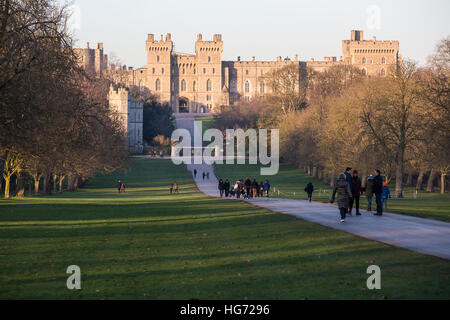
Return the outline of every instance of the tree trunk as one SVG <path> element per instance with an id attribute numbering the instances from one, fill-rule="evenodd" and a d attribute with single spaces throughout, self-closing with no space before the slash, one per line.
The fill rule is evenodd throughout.
<path id="1" fill-rule="evenodd" d="M 405 186 L 409 187 L 412 186 L 412 182 L 413 172 L 409 171 L 411 172 L 408 172 L 408 175 L 407 180 Z"/>
<path id="2" fill-rule="evenodd" d="M 34 178 L 34 195 L 37 196 L 39 195 L 39 187 L 41 176 L 40 175 L 32 177 Z"/>
<path id="3" fill-rule="evenodd" d="M 425 170 L 424 168 L 420 168 L 417 182 L 416 186 L 416 190 L 423 190 L 423 180 L 425 172 Z"/>
<path id="4" fill-rule="evenodd" d="M 323 181 L 326 185 L 328 181 L 328 174 L 324 169 L 323 176 Z"/>
<path id="5" fill-rule="evenodd" d="M 308 171 L 307 166 L 304 166 L 303 168 L 305 173 L 309 172 Z"/>
<path id="6" fill-rule="evenodd" d="M 74 180 L 74 190 L 78 190 L 79 181 L 79 177 L 75 177 Z"/>
<path id="7" fill-rule="evenodd" d="M 318 179 L 321 180 L 322 180 L 323 174 L 323 170 L 320 170 L 319 168 L 318 173 Z"/>
<path id="8" fill-rule="evenodd" d="M 17 185 L 15 195 L 15 197 L 23 198 L 25 195 L 25 179 L 24 174 L 20 173 L 17 173 Z"/>
<path id="9" fill-rule="evenodd" d="M 11 177 L 9 176 L 4 178 L 5 182 L 5 188 L 4 192 L 5 196 L 5 199 L 9 199 L 10 197 L 10 183 Z"/>
<path id="10" fill-rule="evenodd" d="M 441 173 L 441 195 L 445 195 L 445 183 L 446 173 Z"/>
<path id="11" fill-rule="evenodd" d="M 307 172 L 308 176 L 311 176 L 311 168 L 309 165 L 307 168 Z"/>
<path id="12" fill-rule="evenodd" d="M 63 183 L 65 178 L 66 177 L 62 175 L 62 176 L 59 177 L 59 193 L 62 193 L 63 191 Z"/>
<path id="13" fill-rule="evenodd" d="M 59 177 L 55 174 L 53 174 L 53 193 L 56 194 L 57 192 L 57 187 L 58 183 L 57 182 L 57 177 Z"/>
<path id="14" fill-rule="evenodd" d="M 312 177 L 315 178 L 319 177 L 318 176 L 318 169 L 315 165 L 313 168 L 313 170 Z"/>
<path id="15" fill-rule="evenodd" d="M 3 175 L 4 171 L 5 163 L 6 160 L 8 155 L 8 151 L 5 151 L 5 152 L 2 159 L 0 159 L 0 195 L 2 192 L 2 187 Z M 1 200 L 1 196 L 0 198 Z"/>
<path id="16" fill-rule="evenodd" d="M 435 169 L 432 169 L 429 176 L 427 184 L 426 192 L 434 192 L 434 185 L 435 179 L 437 175 L 437 173 Z"/>
<path id="17" fill-rule="evenodd" d="M 332 188 L 336 187 L 335 186 L 335 173 L 331 173 L 330 186 Z"/>
<path id="18" fill-rule="evenodd" d="M 399 156 L 399 159 L 397 160 L 396 169 L 396 188 L 395 192 L 396 198 L 403 198 L 403 165 L 404 167 L 403 159 L 403 155 L 402 152 Z"/>
<path id="19" fill-rule="evenodd" d="M 44 177 L 43 193 L 46 195 L 51 195 L 51 178 L 50 174 L 45 174 Z"/>

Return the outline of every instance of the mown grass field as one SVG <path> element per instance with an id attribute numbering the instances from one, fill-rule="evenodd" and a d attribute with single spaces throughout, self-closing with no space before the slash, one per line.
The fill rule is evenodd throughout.
<path id="1" fill-rule="evenodd" d="M 256 165 L 215 165 L 215 171 L 218 178 L 236 180 L 236 179 L 249 177 L 254 178 L 259 182 L 269 178 L 272 186 L 272 194 L 274 197 L 306 200 L 307 196 L 304 190 L 308 182 L 312 182 L 315 188 L 313 196 L 313 201 L 324 202 L 328 202 L 332 194 L 332 190 L 329 185 L 325 185 L 323 182 L 309 176 L 299 169 L 284 165 L 280 165 L 280 171 L 276 176 L 268 177 L 260 177 L 260 166 Z M 450 222 L 450 194 L 441 195 L 437 192 L 433 193 L 429 193 L 422 191 L 415 197 L 415 188 L 405 188 L 404 199 L 388 199 L 388 212 L 398 213 L 402 214 L 445 221 Z M 360 200 L 360 206 L 363 210 L 367 208 L 366 200 L 363 195 Z M 394 196 L 395 190 L 395 184 L 390 185 L 391 195 Z M 374 211 L 377 206 L 374 201 L 372 208 Z"/>
<path id="2" fill-rule="evenodd" d="M 176 166 L 166 160 L 136 159 L 127 171 L 96 177 L 82 190 L 56 196 L 0 201 L 0 299 L 342 299 L 450 299 L 450 263 L 445 260 L 389 246 L 242 203 L 211 198 L 199 193 L 184 166 Z M 373 264 L 380 265 L 382 272 L 382 290 L 370 291 L 366 289 L 367 267 Z M 72 292 L 66 288 L 66 270 L 69 265 L 80 265 L 82 290 Z M 181 186 L 180 195 L 168 195 L 168 185 L 176 180 Z M 119 195 L 114 187 L 119 177 L 127 184 L 127 193 Z"/>

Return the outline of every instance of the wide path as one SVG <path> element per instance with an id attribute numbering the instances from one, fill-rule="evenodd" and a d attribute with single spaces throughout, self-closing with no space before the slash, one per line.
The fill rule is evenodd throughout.
<path id="1" fill-rule="evenodd" d="M 289 215 L 325 226 L 351 233 L 359 236 L 422 253 L 436 256 L 450 260 L 450 223 L 397 214 L 385 213 L 381 218 L 362 210 L 362 217 L 350 216 L 343 225 L 339 221 L 340 217 L 336 206 L 327 204 L 300 200 L 278 199 L 271 199 L 258 199 L 242 200 L 258 206 Z M 195 181 L 200 191 L 213 197 L 219 197 L 218 188 L 218 181 L 215 175 L 213 166 L 204 163 L 200 165 L 188 165 L 187 167 L 192 173 L 196 168 L 198 172 Z M 194 126 L 194 115 L 188 114 L 180 114 L 176 119 L 178 128 L 184 128 L 190 130 L 193 137 L 195 131 L 200 134 L 198 128 Z M 210 172 L 210 179 L 203 180 L 202 172 Z"/>

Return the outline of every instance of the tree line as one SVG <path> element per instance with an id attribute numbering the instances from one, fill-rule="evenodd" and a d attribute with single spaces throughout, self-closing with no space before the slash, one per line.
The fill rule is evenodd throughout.
<path id="1" fill-rule="evenodd" d="M 110 171 L 121 167 L 126 160 L 125 136 L 118 117 L 110 111 L 106 98 L 109 87 L 108 81 L 86 73 L 78 64 L 78 59 L 73 50 L 73 39 L 68 26 L 69 13 L 66 7 L 52 0 L 0 0 L 0 181 L 0 191 L 6 199 L 12 196 L 23 197 L 27 186 L 35 194 L 43 193 L 62 192 L 65 186 L 69 191 L 75 189 L 98 171 Z"/>
<path id="2" fill-rule="evenodd" d="M 424 178 L 428 176 L 427 191 L 432 192 L 438 177 L 444 195 L 450 163 L 450 136 L 449 115 L 450 36 L 438 43 L 435 51 L 429 58 L 426 66 L 420 67 L 413 61 L 403 60 L 384 77 L 367 77 L 357 68 L 344 65 L 334 66 L 322 73 L 307 69 L 304 75 L 297 67 L 286 67 L 267 76 L 272 88 L 271 94 L 254 98 L 251 102 L 242 102 L 230 107 L 225 107 L 216 118 L 217 126 L 222 129 L 233 127 L 250 128 L 280 128 L 280 154 L 282 162 L 297 166 L 311 175 L 333 185 L 337 174 L 347 167 L 357 168 L 367 176 L 376 168 L 380 169 L 388 182 L 395 179 L 395 197 L 403 197 L 404 186 L 411 186 L 416 181 L 416 189 L 423 190 Z M 300 84 L 291 79 L 300 79 Z"/>

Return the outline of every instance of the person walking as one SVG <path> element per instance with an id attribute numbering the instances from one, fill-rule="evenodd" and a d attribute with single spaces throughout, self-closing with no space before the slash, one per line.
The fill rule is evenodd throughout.
<path id="1" fill-rule="evenodd" d="M 352 194 L 349 183 L 346 180 L 346 175 L 341 172 L 334 188 L 332 197 L 329 203 L 334 203 L 336 198 L 335 198 L 337 193 L 338 208 L 340 212 L 341 218 L 340 222 L 343 223 L 345 222 L 347 211 L 348 213 L 349 201 Z"/>
<path id="2" fill-rule="evenodd" d="M 271 187 L 270 183 L 268 179 L 266 179 L 264 185 L 263 184 L 263 189 L 265 193 L 267 198 L 269 199 L 270 197 L 270 187 Z"/>
<path id="3" fill-rule="evenodd" d="M 203 172 L 203 180 L 205 180 L 206 174 L 207 173 Z"/>
<path id="4" fill-rule="evenodd" d="M 234 187 L 234 191 L 237 199 L 238 198 L 239 200 L 241 193 L 241 183 L 238 179 L 238 181 L 236 181 L 236 183 Z"/>
<path id="5" fill-rule="evenodd" d="M 227 199 L 230 195 L 230 183 L 228 179 L 227 178 L 224 184 L 225 196 Z"/>
<path id="6" fill-rule="evenodd" d="M 250 195 L 252 186 L 252 183 L 250 177 L 247 177 L 244 183 L 245 187 L 245 193 L 244 198 L 250 199 Z"/>
<path id="7" fill-rule="evenodd" d="M 179 186 L 177 182 L 175 182 L 174 187 L 174 191 L 177 195 L 179 192 Z"/>
<path id="8" fill-rule="evenodd" d="M 220 197 L 223 198 L 225 191 L 224 183 L 222 179 L 220 179 L 218 184 L 219 194 L 220 192 Z"/>
<path id="9" fill-rule="evenodd" d="M 208 171 L 206 175 L 207 179 L 208 181 L 210 178 L 210 174 Z"/>
<path id="10" fill-rule="evenodd" d="M 354 169 L 356 170 L 353 170 L 353 175 L 352 179 L 353 185 L 352 196 L 350 199 L 350 213 L 351 215 L 353 208 L 354 203 L 355 205 L 356 215 L 359 216 L 361 215 L 360 210 L 360 205 L 359 205 L 361 193 L 362 193 L 362 184 L 360 179 L 358 175 L 358 170 Z"/>
<path id="11" fill-rule="evenodd" d="M 312 195 L 314 191 L 314 187 L 312 183 L 313 182 L 309 182 L 305 188 L 304 190 L 307 194 L 309 202 L 311 203 L 312 201 Z"/>
<path id="12" fill-rule="evenodd" d="M 353 181 L 351 173 L 352 168 L 348 167 L 347 166 L 345 173 L 346 180 L 349 185 L 350 189 L 352 193 L 350 196 L 351 199 L 352 198 L 353 190 Z M 351 215 L 351 210 L 349 205 L 348 209 L 348 213 Z M 353 201 L 350 199 L 349 199 L 349 201 Z"/>
<path id="13" fill-rule="evenodd" d="M 197 174 L 197 169 L 194 169 L 194 177 L 196 180 Z"/>
<path id="14" fill-rule="evenodd" d="M 171 196 L 173 193 L 174 185 L 172 182 L 169 187 L 170 192 Z"/>
<path id="15" fill-rule="evenodd" d="M 388 184 L 386 181 L 383 185 L 382 192 L 382 202 L 383 200 L 384 209 L 387 210 L 387 205 L 388 199 L 392 198 L 391 197 L 390 188 L 389 190 Z"/>
<path id="16" fill-rule="evenodd" d="M 126 192 L 126 187 L 124 183 L 122 183 L 121 188 L 122 192 L 126 193 L 124 192 Z"/>
<path id="17" fill-rule="evenodd" d="M 378 169 L 374 171 L 374 176 L 373 193 L 375 194 L 377 207 L 377 211 L 374 215 L 378 216 L 382 216 L 383 214 L 382 194 L 383 184 L 383 178 L 382 180 L 380 169 L 379 171 Z"/>
<path id="18" fill-rule="evenodd" d="M 259 185 L 259 197 L 261 197 L 261 199 L 264 195 L 264 184 L 262 180 Z"/>
<path id="19" fill-rule="evenodd" d="M 121 180 L 118 180 L 117 186 L 118 192 L 119 193 L 121 193 L 122 188 L 122 184 Z"/>
<path id="20" fill-rule="evenodd" d="M 252 198 L 258 197 L 258 188 L 259 188 L 258 183 L 255 178 L 252 183 L 252 195 L 251 193 Z"/>
<path id="21" fill-rule="evenodd" d="M 372 207 L 373 191 L 374 177 L 375 176 L 371 175 L 367 178 L 366 182 L 366 186 L 364 189 L 365 194 L 366 198 L 367 206 L 367 211 L 370 212 L 372 211 Z"/>

